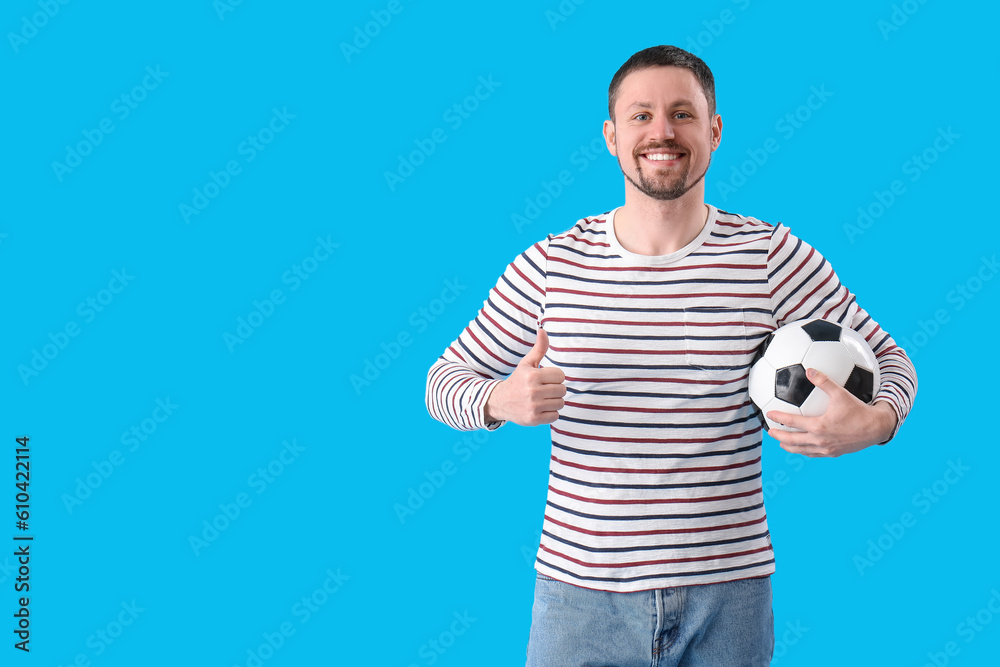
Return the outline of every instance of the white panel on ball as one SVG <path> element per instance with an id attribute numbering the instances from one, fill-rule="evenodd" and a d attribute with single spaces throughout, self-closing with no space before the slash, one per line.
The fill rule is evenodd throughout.
<path id="1" fill-rule="evenodd" d="M 863 336 L 852 329 L 845 328 L 842 332 L 841 336 L 841 340 L 845 346 L 850 352 L 856 364 L 869 370 L 873 370 L 878 368 L 877 360 L 870 346 Z"/>
<path id="2" fill-rule="evenodd" d="M 819 341 L 813 343 L 802 359 L 801 363 L 806 369 L 813 368 L 818 370 L 829 376 L 836 384 L 843 386 L 854 369 L 855 363 L 849 351 L 838 341 Z"/>
<path id="3" fill-rule="evenodd" d="M 800 409 L 801 413 L 805 416 L 819 416 L 826 412 L 829 402 L 829 395 L 818 388 L 814 388 L 802 405 Z"/>
<path id="4" fill-rule="evenodd" d="M 775 337 L 780 337 L 780 345 L 770 345 L 765 356 L 775 369 L 799 363 L 812 343 L 811 337 L 801 329 L 801 323 L 795 322 L 779 329 Z"/>
<path id="5" fill-rule="evenodd" d="M 761 359 L 752 367 L 749 376 L 748 391 L 751 399 L 757 406 L 767 402 L 773 397 L 775 388 L 775 370 L 766 359 Z"/>
<path id="6" fill-rule="evenodd" d="M 772 398 L 762 410 L 765 416 L 769 411 L 777 411 L 793 414 L 801 414 L 799 408 L 780 399 L 776 398 Z M 801 429 L 781 425 L 764 416 L 769 430 L 778 429 L 793 432 L 802 432 Z"/>

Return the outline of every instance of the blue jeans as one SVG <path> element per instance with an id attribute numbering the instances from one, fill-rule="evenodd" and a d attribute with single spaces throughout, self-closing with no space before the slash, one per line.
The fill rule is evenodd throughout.
<path id="1" fill-rule="evenodd" d="M 625 593 L 599 591 L 574 586 L 537 573 L 526 667 L 738 667 L 765 666 L 770 663 L 774 645 L 772 601 L 770 577 L 760 577 L 715 584 L 686 586 Z"/>

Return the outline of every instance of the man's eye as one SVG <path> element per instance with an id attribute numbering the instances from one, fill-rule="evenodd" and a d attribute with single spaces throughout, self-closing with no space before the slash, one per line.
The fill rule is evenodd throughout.
<path id="1" fill-rule="evenodd" d="M 688 113 L 684 112 L 679 112 L 674 116 L 677 117 L 681 117 L 688 118 L 692 117 Z"/>
<path id="2" fill-rule="evenodd" d="M 648 119 L 649 115 L 645 113 L 639 113 L 641 114 L 637 114 L 634 118 L 634 120 L 639 120 L 639 121 Z"/>

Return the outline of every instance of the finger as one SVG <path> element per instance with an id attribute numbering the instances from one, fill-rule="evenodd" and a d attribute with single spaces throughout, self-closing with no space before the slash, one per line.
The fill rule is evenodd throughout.
<path id="1" fill-rule="evenodd" d="M 794 432 L 775 428 L 768 431 L 768 434 L 783 445 L 789 445 L 794 446 L 813 445 L 812 441 L 813 437 L 809 432 Z"/>
<path id="2" fill-rule="evenodd" d="M 528 397 L 533 405 L 541 405 L 548 401 L 564 401 L 565 392 L 560 390 L 561 385 L 545 385 L 529 391 Z"/>
<path id="3" fill-rule="evenodd" d="M 854 397 L 846 388 L 831 380 L 829 376 L 819 370 L 812 368 L 807 368 L 806 373 L 807 379 L 815 386 L 827 394 L 833 399 L 835 395 L 840 394 Z"/>
<path id="4" fill-rule="evenodd" d="M 561 398 L 547 398 L 540 402 L 539 403 L 537 409 L 542 412 L 557 411 L 563 409 L 565 406 L 565 401 Z"/>
<path id="5" fill-rule="evenodd" d="M 559 411 L 565 406 L 561 399 L 549 399 L 536 405 L 534 410 L 535 420 L 539 423 L 551 423 L 555 421 L 559 418 Z"/>
<path id="6" fill-rule="evenodd" d="M 548 350 L 548 337 L 544 329 L 538 328 L 536 342 L 529 352 L 523 357 L 519 365 L 526 365 L 537 368 Z"/>
<path id="7" fill-rule="evenodd" d="M 564 384 L 549 383 L 540 385 L 531 391 L 531 396 L 540 400 L 552 398 L 557 398 L 561 399 L 568 393 Z"/>
<path id="8" fill-rule="evenodd" d="M 553 423 L 559 419 L 559 413 L 554 411 L 544 412 L 539 414 L 538 424 L 549 424 Z"/>
<path id="9" fill-rule="evenodd" d="M 561 369 L 554 367 L 547 367 L 538 370 L 537 377 L 542 384 L 562 384 L 565 380 L 565 374 Z"/>
<path id="10" fill-rule="evenodd" d="M 546 400 L 555 399 L 562 400 L 566 393 L 565 385 L 552 383 L 546 384 L 540 384 L 532 383 L 522 388 L 523 399 L 534 405 L 539 404 Z"/>
<path id="11" fill-rule="evenodd" d="M 821 387 L 829 381 L 829 376 L 814 368 L 806 368 L 806 376 L 814 386 Z"/>
<path id="12" fill-rule="evenodd" d="M 806 430 L 801 421 L 809 419 L 800 415 L 799 415 L 777 411 L 771 411 L 766 413 L 766 417 L 775 423 L 784 426 Z"/>

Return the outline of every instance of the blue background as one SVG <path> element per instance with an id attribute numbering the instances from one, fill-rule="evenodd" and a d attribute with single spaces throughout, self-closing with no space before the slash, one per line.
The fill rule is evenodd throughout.
<path id="1" fill-rule="evenodd" d="M 749 0 L 625 5 L 604 0 L 495 3 L 369 2 L 332 3 L 70 2 L 14 0 L 1 11 L 4 141 L 0 263 L 5 305 L 0 436 L 4 442 L 0 540 L 14 548 L 14 437 L 31 436 L 31 653 L 13 649 L 14 558 L 0 555 L 1 664 L 92 665 L 523 665 L 547 476 L 548 430 L 510 425 L 496 432 L 459 433 L 429 418 L 423 401 L 427 370 L 477 311 L 508 262 L 535 241 L 623 203 L 623 182 L 614 157 L 580 152 L 601 133 L 609 79 L 630 54 L 653 44 L 672 43 L 699 53 L 714 70 L 724 137 L 706 181 L 706 200 L 722 208 L 786 225 L 823 252 L 866 309 L 911 352 L 921 380 L 915 411 L 891 445 L 832 460 L 792 458 L 766 438 L 764 482 L 775 551 L 775 665 L 989 665 L 1000 649 L 1000 578 L 997 566 L 995 387 L 995 212 L 997 136 L 990 115 L 997 105 L 996 7 L 969 2 L 850 2 L 803 5 Z M 552 184 L 564 170 L 573 179 L 554 197 Z M 879 215 L 859 227 L 859 207 Z M 129 429 L 147 430 L 134 450 Z M 893 180 L 906 189 L 887 204 Z M 753 164 L 765 144 L 779 148 Z"/>

